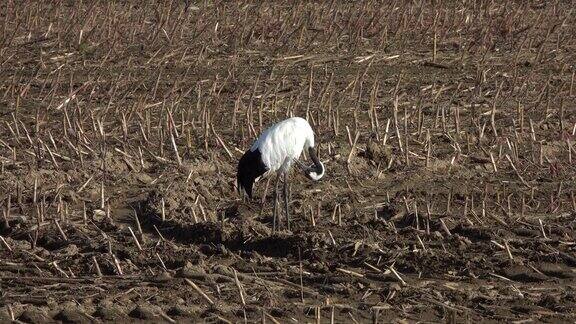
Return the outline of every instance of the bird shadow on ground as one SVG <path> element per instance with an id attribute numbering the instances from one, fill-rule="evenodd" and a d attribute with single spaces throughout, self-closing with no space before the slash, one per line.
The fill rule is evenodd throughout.
<path id="1" fill-rule="evenodd" d="M 195 223 L 174 219 L 162 219 L 161 215 L 155 211 L 149 199 L 138 202 L 132 206 L 139 216 L 143 231 L 161 235 L 164 239 L 186 244 L 209 245 L 221 245 L 227 249 L 234 251 L 255 252 L 265 256 L 274 257 L 280 257 L 297 256 L 299 251 L 307 248 L 305 238 L 300 235 L 296 235 L 283 231 L 272 233 L 271 228 L 267 223 L 269 219 L 264 219 L 265 223 L 251 217 L 243 216 L 248 214 L 241 211 L 248 207 L 243 203 L 233 203 L 218 210 L 217 215 L 222 215 L 221 219 L 217 221 L 211 220 Z"/>

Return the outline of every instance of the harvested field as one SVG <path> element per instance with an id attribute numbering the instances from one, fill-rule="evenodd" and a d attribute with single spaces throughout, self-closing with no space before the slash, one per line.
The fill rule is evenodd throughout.
<path id="1" fill-rule="evenodd" d="M 0 319 L 31 323 L 140 321 L 147 322 L 446 322 L 499 321 L 575 322 L 576 318 L 576 18 L 573 1 L 531 1 L 345 2 L 166 1 L 3 1 L 0 10 Z M 272 232 L 272 192 L 263 198 L 267 180 L 257 183 L 255 201 L 242 201 L 234 188 L 237 160 L 262 130 L 288 116 L 306 117 L 315 129 L 320 158 L 328 169 L 322 181 L 312 182 L 296 171 L 291 174 L 292 229 Z"/>

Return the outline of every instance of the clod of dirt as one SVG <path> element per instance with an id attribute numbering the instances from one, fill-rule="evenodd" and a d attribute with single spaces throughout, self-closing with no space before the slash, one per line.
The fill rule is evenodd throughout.
<path id="1" fill-rule="evenodd" d="M 484 241 L 492 239 L 493 235 L 489 229 L 485 228 L 475 227 L 459 224 L 450 232 L 458 234 L 467 238 L 473 241 Z"/>
<path id="2" fill-rule="evenodd" d="M 10 322 L 11 320 L 11 314 L 10 314 L 8 309 L 4 310 L 6 311 L 0 311 L 0 322 L 2 323 L 6 322 Z"/>
<path id="3" fill-rule="evenodd" d="M 107 321 L 115 321 L 126 318 L 126 313 L 122 309 L 122 308 L 111 302 L 104 302 L 98 307 L 93 315 Z"/>
<path id="4" fill-rule="evenodd" d="M 54 323 L 55 321 L 50 318 L 45 311 L 35 307 L 28 307 L 18 318 L 19 321 L 33 324 L 36 323 Z"/>
<path id="5" fill-rule="evenodd" d="M 213 194 L 209 188 L 213 186 L 211 181 L 207 179 L 201 178 L 200 177 L 193 180 L 193 184 L 194 184 L 196 190 L 208 201 L 216 200 L 214 199 L 216 198 Z"/>
<path id="6" fill-rule="evenodd" d="M 539 306 L 544 307 L 550 309 L 554 311 L 562 311 L 562 308 L 560 296 L 548 294 L 542 297 L 538 303 Z"/>
<path id="7" fill-rule="evenodd" d="M 30 242 L 21 240 L 16 240 L 9 237 L 6 237 L 5 240 L 7 241 L 8 245 L 12 247 L 13 250 L 28 250 L 32 247 L 31 246 Z"/>
<path id="8" fill-rule="evenodd" d="M 287 316 L 287 312 L 283 309 L 276 307 L 270 309 L 270 314 L 275 317 L 283 317 Z"/>
<path id="9" fill-rule="evenodd" d="M 213 162 L 209 161 L 208 161 L 197 160 L 192 163 L 187 164 L 183 167 L 181 171 L 189 173 L 192 172 L 194 177 L 195 176 L 202 176 L 214 174 L 217 170 L 216 166 Z"/>
<path id="10" fill-rule="evenodd" d="M 573 273 L 571 268 L 567 266 L 562 264 L 552 263 L 541 263 L 538 267 L 540 271 L 549 276 L 551 276 L 559 278 L 571 278 L 575 277 L 575 274 Z"/>
<path id="11" fill-rule="evenodd" d="M 383 219 L 387 221 L 393 217 L 399 212 L 390 204 L 384 204 L 381 208 L 377 209 L 377 215 L 376 215 L 378 219 Z"/>
<path id="12" fill-rule="evenodd" d="M 544 144 L 543 144 L 541 149 L 543 154 L 551 161 L 553 162 L 561 158 L 564 150 L 563 147 L 564 143 L 561 141 L 550 141 Z M 542 126 L 546 127 L 548 125 L 544 124 Z"/>
<path id="13" fill-rule="evenodd" d="M 560 252 L 560 256 L 563 258 L 565 263 L 569 266 L 575 267 L 576 265 L 576 258 L 566 253 Z"/>
<path id="14" fill-rule="evenodd" d="M 227 228 L 226 236 L 227 240 L 234 244 L 240 244 L 238 243 L 243 242 L 248 238 L 257 237 L 268 236 L 272 234 L 270 227 L 260 222 L 255 220 L 251 216 L 242 215 L 241 217 L 237 218 L 231 220 L 232 228 Z"/>
<path id="15" fill-rule="evenodd" d="M 181 278 L 196 279 L 205 279 L 206 275 L 206 273 L 204 269 L 200 266 L 194 265 L 189 262 L 187 262 L 184 267 L 183 267 L 177 271 L 176 276 L 177 277 Z"/>
<path id="16" fill-rule="evenodd" d="M 369 139 L 366 145 L 366 149 L 365 153 L 367 158 L 374 161 L 378 163 L 379 162 L 386 163 L 389 161 L 391 154 L 391 150 L 389 147 L 385 147 L 381 145 L 377 142 Z"/>
<path id="17" fill-rule="evenodd" d="M 136 179 L 144 184 L 150 184 L 153 180 L 154 179 L 147 174 L 145 173 L 138 173 L 133 176 L 136 178 Z"/>
<path id="18" fill-rule="evenodd" d="M 201 309 L 197 307 L 181 305 L 177 305 L 175 306 L 174 306 L 168 310 L 167 315 L 177 317 L 191 317 L 195 315 L 200 313 Z"/>
<path id="19" fill-rule="evenodd" d="M 219 265 L 221 264 L 217 265 L 216 265 L 212 268 L 213 272 L 213 273 L 220 274 L 231 278 L 235 275 L 234 274 L 233 270 L 229 267 L 225 265 Z"/>
<path id="20" fill-rule="evenodd" d="M 540 233 L 539 231 L 526 228 L 513 228 L 512 231 L 515 234 L 520 236 L 529 237 L 535 237 L 541 234 Z"/>
<path id="21" fill-rule="evenodd" d="M 389 287 L 389 291 L 394 291 L 399 292 L 403 289 L 402 288 L 398 283 L 391 283 Z"/>
<path id="22" fill-rule="evenodd" d="M 79 200 L 79 198 L 77 194 L 74 190 L 67 189 L 62 192 L 62 195 L 65 201 L 72 203 L 77 203 Z"/>
<path id="23" fill-rule="evenodd" d="M 16 214 L 17 215 L 12 215 L 11 219 L 8 220 L 8 228 L 6 225 L 5 221 L 0 222 L 0 234 L 8 236 L 6 235 L 27 226 L 25 225 L 30 221 L 29 217 L 28 217 L 24 215 L 20 215 Z"/>
<path id="24" fill-rule="evenodd" d="M 193 207 L 194 209 L 197 195 L 193 189 L 185 184 L 176 183 L 168 190 L 155 190 L 149 193 L 148 197 L 145 203 L 146 209 L 150 212 L 156 215 L 161 215 L 162 211 L 162 206 L 164 206 L 164 211 L 167 218 L 174 218 L 172 217 L 187 219 L 191 218 L 191 211 Z"/>
<path id="25" fill-rule="evenodd" d="M 72 256 L 76 255 L 79 251 L 78 247 L 74 244 L 70 244 L 65 247 L 61 249 L 60 249 L 56 252 L 61 255 L 59 256 Z"/>
<path id="26" fill-rule="evenodd" d="M 71 307 L 67 307 L 60 311 L 54 318 L 64 323 L 91 323 L 92 321 L 84 312 L 77 308 Z"/>
<path id="27" fill-rule="evenodd" d="M 382 282 L 391 282 L 397 280 L 396 277 L 391 274 L 378 273 L 376 274 L 366 274 L 366 277 L 372 280 L 374 280 Z"/>
<path id="28" fill-rule="evenodd" d="M 529 314 L 541 310 L 541 308 L 537 306 L 533 305 L 526 304 L 522 304 L 518 303 L 518 304 L 512 306 L 511 309 L 514 311 L 521 313 Z"/>
<path id="29" fill-rule="evenodd" d="M 169 272 L 164 271 L 154 276 L 154 280 L 158 282 L 166 282 L 170 281 L 173 277 L 172 276 Z"/>
<path id="30" fill-rule="evenodd" d="M 132 317 L 140 319 L 147 320 L 157 319 L 160 312 L 160 309 L 156 306 L 151 305 L 147 305 L 141 304 L 143 305 L 138 305 L 135 309 L 131 311 L 129 315 Z"/>
<path id="31" fill-rule="evenodd" d="M 510 279 L 521 282 L 538 282 L 547 280 L 548 278 L 547 276 L 536 272 L 529 268 L 524 266 L 518 265 L 514 265 L 509 267 L 504 270 L 504 276 Z"/>
<path id="32" fill-rule="evenodd" d="M 105 211 L 100 209 L 96 209 L 93 211 L 93 215 L 92 217 L 94 221 L 99 223 L 105 221 L 105 220 L 107 216 Z"/>

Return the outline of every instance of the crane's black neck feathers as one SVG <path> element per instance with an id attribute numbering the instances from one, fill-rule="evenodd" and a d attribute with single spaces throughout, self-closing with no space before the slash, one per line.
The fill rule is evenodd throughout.
<path id="1" fill-rule="evenodd" d="M 310 158 L 311 158 L 314 164 L 316 169 L 315 171 L 319 174 L 323 174 L 324 172 L 324 168 L 322 164 L 320 162 L 313 147 L 310 147 L 308 150 Z"/>
<path id="2" fill-rule="evenodd" d="M 264 163 L 262 159 L 261 151 L 258 149 L 253 150 L 255 151 L 247 150 L 238 163 L 237 176 L 237 183 L 239 193 L 243 189 L 250 198 L 252 198 L 253 185 L 256 179 L 264 174 L 268 169 Z"/>

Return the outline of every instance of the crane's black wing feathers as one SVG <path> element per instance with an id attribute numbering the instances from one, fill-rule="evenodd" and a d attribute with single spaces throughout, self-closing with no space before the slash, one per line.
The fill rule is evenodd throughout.
<path id="1" fill-rule="evenodd" d="M 263 175 L 268 169 L 264 163 L 262 159 L 261 152 L 257 149 L 253 151 L 249 150 L 243 155 L 238 164 L 237 173 L 237 180 L 238 190 L 240 193 L 243 188 L 249 197 L 252 198 L 252 194 L 253 186 L 255 179 Z"/>

